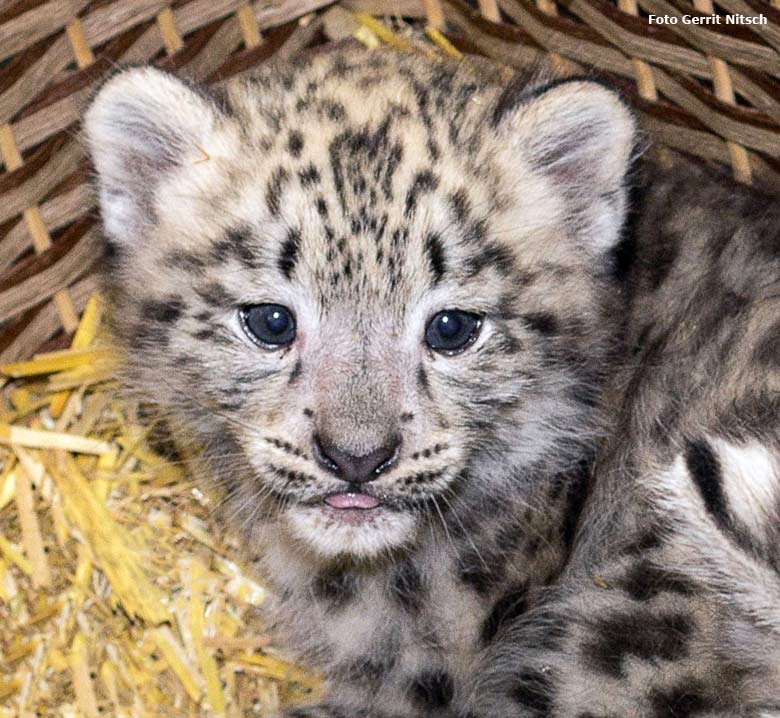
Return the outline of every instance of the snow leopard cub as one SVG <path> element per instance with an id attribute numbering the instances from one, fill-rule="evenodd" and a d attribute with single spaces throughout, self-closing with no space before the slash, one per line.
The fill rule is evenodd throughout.
<path id="1" fill-rule="evenodd" d="M 177 418 L 181 431 L 203 443 L 209 475 L 226 493 L 225 520 L 241 530 L 261 576 L 276 583 L 273 615 L 282 642 L 328 679 L 329 692 L 321 704 L 292 710 L 295 716 L 434 716 L 455 712 L 469 693 L 476 659 L 557 575 L 567 551 L 600 423 L 597 401 L 620 329 L 622 298 L 615 256 L 625 212 L 625 179 L 636 137 L 632 116 L 613 92 L 591 81 L 517 77 L 506 85 L 471 62 L 429 61 L 408 55 L 341 48 L 261 69 L 214 94 L 151 68 L 123 71 L 106 84 L 86 114 L 86 132 L 95 165 L 101 212 L 110 255 L 107 280 L 118 336 L 132 351 L 129 381 Z"/>

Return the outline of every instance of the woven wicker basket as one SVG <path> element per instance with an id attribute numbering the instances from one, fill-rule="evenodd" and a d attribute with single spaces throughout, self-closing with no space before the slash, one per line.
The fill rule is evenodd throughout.
<path id="1" fill-rule="evenodd" d="M 0 289 L 0 361 L 13 361 L 40 350 L 65 345 L 95 284 L 94 271 L 100 260 L 99 234 L 87 183 L 88 167 L 75 133 L 82 108 L 96 83 L 117 64 L 151 62 L 210 83 L 242 72 L 276 54 L 289 56 L 338 34 L 329 21 L 335 10 L 415 17 L 442 31 L 462 51 L 484 54 L 510 66 L 524 66 L 547 54 L 563 66 L 595 67 L 619 83 L 635 100 L 652 135 L 662 143 L 709 160 L 729 164 L 738 179 L 780 189 L 780 0 L 535 0 L 481 0 L 470 5 L 462 0 L 389 1 L 351 0 L 337 4 L 323 0 L 281 0 L 274 2 L 231 0 L 8 0 L 0 5 Z M 673 16 L 720 14 L 764 15 L 769 22 L 757 25 L 650 25 L 648 14 Z"/>
<path id="2" fill-rule="evenodd" d="M 370 46 L 386 41 L 424 52 L 483 54 L 508 67 L 522 67 L 545 58 L 564 73 L 595 69 L 620 86 L 641 112 L 646 130 L 661 144 L 728 167 L 739 180 L 780 191 L 780 0 L 405 0 L 257 0 L 0 0 L 0 382 L 4 382 L 0 411 L 0 718 L 39 716 L 186 716 L 209 718 L 275 714 L 279 707 L 317 692 L 317 680 L 276 651 L 254 610 L 264 599 L 262 579 L 241 568 L 242 552 L 221 527 L 210 531 L 214 502 L 200 491 L 176 456 L 161 456 L 150 437 L 155 421 L 132 402 L 117 400 L 110 349 L 99 342 L 100 300 L 94 296 L 102 250 L 86 158 L 78 133 L 79 115 L 100 79 L 118 64 L 152 62 L 192 78 L 213 83 L 247 70 L 274 55 L 289 57 L 309 47 L 353 36 Z M 764 15 L 765 25 L 650 24 L 649 15 L 710 17 L 714 14 Z M 11 364 L 62 346 L 72 349 Z"/>

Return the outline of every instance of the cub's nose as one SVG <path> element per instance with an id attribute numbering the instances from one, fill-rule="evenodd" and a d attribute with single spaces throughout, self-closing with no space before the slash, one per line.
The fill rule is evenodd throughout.
<path id="1" fill-rule="evenodd" d="M 400 436 L 395 436 L 383 446 L 364 455 L 357 456 L 340 449 L 323 437 L 315 435 L 313 442 L 314 448 L 313 454 L 318 463 L 325 469 L 335 474 L 342 480 L 353 483 L 365 483 L 376 479 L 395 464 L 398 458 L 401 441 Z"/>

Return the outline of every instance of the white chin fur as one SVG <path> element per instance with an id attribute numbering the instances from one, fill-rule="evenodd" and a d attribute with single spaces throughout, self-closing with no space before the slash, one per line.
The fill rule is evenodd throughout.
<path id="1" fill-rule="evenodd" d="M 340 555 L 350 555 L 367 559 L 410 542 L 414 535 L 417 521 L 413 515 L 378 509 L 371 510 L 371 515 L 367 520 L 356 525 L 345 522 L 333 517 L 331 512 L 318 507 L 296 507 L 287 511 L 285 517 L 293 535 L 307 544 L 315 552 L 323 557 L 330 558 Z"/>

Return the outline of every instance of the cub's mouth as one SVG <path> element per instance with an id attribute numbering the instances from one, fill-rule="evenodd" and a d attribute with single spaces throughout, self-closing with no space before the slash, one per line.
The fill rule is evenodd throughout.
<path id="1" fill-rule="evenodd" d="M 332 518 L 350 525 L 359 525 L 371 521 L 380 511 L 381 502 L 378 498 L 366 493 L 351 491 L 328 494 L 324 499 L 325 509 Z"/>
<path id="2" fill-rule="evenodd" d="M 348 509 L 370 510 L 379 506 L 380 502 L 377 498 L 366 493 L 354 492 L 349 492 L 337 493 L 326 496 L 324 500 L 330 507 L 341 510 Z"/>

